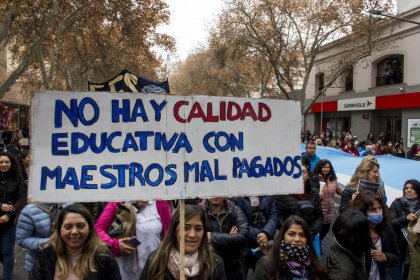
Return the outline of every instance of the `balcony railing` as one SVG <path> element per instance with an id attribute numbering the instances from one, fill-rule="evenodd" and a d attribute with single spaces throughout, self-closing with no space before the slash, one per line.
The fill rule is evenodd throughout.
<path id="1" fill-rule="evenodd" d="M 381 86 L 397 84 L 402 83 L 402 76 L 397 74 L 392 74 L 394 75 L 377 76 L 376 79 L 376 86 Z"/>

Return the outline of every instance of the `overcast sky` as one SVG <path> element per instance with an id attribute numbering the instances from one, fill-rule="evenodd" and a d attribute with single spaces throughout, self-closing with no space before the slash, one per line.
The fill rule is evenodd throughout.
<path id="1" fill-rule="evenodd" d="M 216 18 L 217 13 L 220 11 L 222 4 L 222 0 L 166 0 L 171 14 L 170 24 L 167 26 L 163 26 L 158 29 L 158 31 L 172 36 L 176 39 L 177 55 L 183 60 L 196 48 L 200 46 L 200 43 L 204 43 L 207 37 L 207 32 L 206 27 L 212 23 Z"/>

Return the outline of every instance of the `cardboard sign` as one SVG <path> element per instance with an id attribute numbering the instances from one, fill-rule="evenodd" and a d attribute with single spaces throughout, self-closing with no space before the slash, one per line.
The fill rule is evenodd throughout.
<path id="1" fill-rule="evenodd" d="M 293 101 L 224 98 L 199 96 L 177 96 L 153 94 L 73 92 L 34 92 L 32 99 L 31 113 L 32 157 L 29 188 L 29 199 L 34 201 L 53 202 L 113 201 L 192 198 L 199 197 L 255 195 L 301 193 L 303 188 L 301 176 L 300 153 L 300 103 Z"/>

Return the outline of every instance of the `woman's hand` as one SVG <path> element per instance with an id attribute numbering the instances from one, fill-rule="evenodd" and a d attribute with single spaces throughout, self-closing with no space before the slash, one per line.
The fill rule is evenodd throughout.
<path id="1" fill-rule="evenodd" d="M 359 192 L 355 191 L 357 192 L 353 193 L 352 197 L 352 201 L 354 201 L 357 197 L 359 194 Z"/>
<path id="2" fill-rule="evenodd" d="M 373 259 L 377 262 L 385 262 L 387 261 L 387 257 L 386 256 L 382 251 L 378 250 L 372 250 L 372 255 Z"/>
<path id="3" fill-rule="evenodd" d="M 238 232 L 238 228 L 235 226 L 233 226 L 230 230 L 229 234 L 232 235 L 236 235 Z"/>
<path id="4" fill-rule="evenodd" d="M 406 218 L 408 221 L 413 221 L 417 219 L 417 216 L 415 214 L 411 213 L 407 215 Z"/>
<path id="5" fill-rule="evenodd" d="M 9 216 L 5 215 L 1 215 L 3 216 L 0 216 L 0 224 L 6 224 L 9 220 L 10 219 Z"/>
<path id="6" fill-rule="evenodd" d="M 266 233 L 264 232 L 262 232 L 257 235 L 257 242 L 260 247 L 265 248 L 267 247 L 268 243 L 268 237 Z"/>
<path id="7" fill-rule="evenodd" d="M 3 203 L 2 205 L 1 203 L 1 210 L 4 212 L 14 212 L 15 210 L 15 209 L 12 204 L 7 204 Z"/>
<path id="8" fill-rule="evenodd" d="M 131 237 L 125 237 L 127 238 L 123 238 L 119 239 L 119 243 L 120 253 L 122 255 L 130 255 L 134 253 L 136 249 L 125 242 L 131 239 Z"/>

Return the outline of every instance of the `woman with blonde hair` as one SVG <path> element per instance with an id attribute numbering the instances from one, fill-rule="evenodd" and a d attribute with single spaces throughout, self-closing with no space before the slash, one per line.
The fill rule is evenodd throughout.
<path id="1" fill-rule="evenodd" d="M 382 197 L 386 204 L 386 195 L 383 182 L 380 177 L 379 170 L 379 164 L 376 158 L 372 155 L 367 155 L 369 156 L 364 157 L 359 165 L 347 186 L 342 193 L 340 205 L 339 209 L 340 213 L 344 212 L 351 202 L 358 194 L 357 190 L 358 188 L 359 180 L 365 180 L 370 182 L 379 184 L 379 187 L 377 191 L 378 195 Z"/>
<path id="2" fill-rule="evenodd" d="M 68 280 L 97 279 L 122 280 L 117 263 L 108 248 L 102 242 L 95 231 L 92 218 L 89 212 L 83 205 L 77 204 L 73 204 L 63 209 L 60 213 L 57 219 L 56 226 L 48 242 L 42 245 L 36 254 L 37 257 L 34 265 L 29 275 L 29 279 L 37 280 L 46 279 Z"/>

